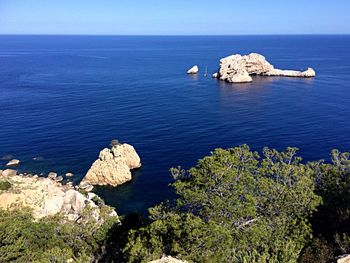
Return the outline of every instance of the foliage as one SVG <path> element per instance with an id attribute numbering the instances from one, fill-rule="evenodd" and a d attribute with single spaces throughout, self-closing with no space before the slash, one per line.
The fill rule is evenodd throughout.
<path id="1" fill-rule="evenodd" d="M 147 262 L 168 255 L 191 262 L 288 263 L 296 262 L 305 263 L 332 263 L 338 255 L 350 253 L 350 154 L 332 150 L 332 164 L 320 161 L 303 164 L 296 154 L 297 148 L 288 148 L 282 152 L 265 148 L 261 157 L 247 146 L 243 145 L 232 149 L 217 149 L 208 156 L 200 160 L 196 166 L 187 171 L 180 168 L 170 169 L 175 181 L 172 185 L 177 195 L 177 199 L 164 202 L 150 209 L 150 217 L 148 221 L 135 214 L 128 215 L 120 221 L 116 218 L 107 216 L 112 212 L 98 196 L 93 198 L 100 208 L 100 214 L 104 223 L 99 225 L 94 218 L 94 208 L 84 210 L 79 221 L 66 223 L 59 217 L 52 217 L 34 221 L 28 209 L 6 211 L 0 210 L 0 262 L 66 262 L 69 258 L 76 262 Z"/>
<path id="2" fill-rule="evenodd" d="M 316 236 L 308 246 L 306 246 L 300 258 L 300 263 L 330 263 L 334 262 L 335 254 L 335 250 L 334 248 L 329 242 L 322 238 L 317 238 Z"/>
<path id="3" fill-rule="evenodd" d="M 289 148 L 285 151 L 280 153 L 275 150 L 264 149 L 262 158 L 255 152 L 250 151 L 248 146 L 245 145 L 227 150 L 219 149 L 215 150 L 212 155 L 200 160 L 197 166 L 187 171 L 176 169 L 171 170 L 176 181 L 173 185 L 179 197 L 175 203 L 164 203 L 150 210 L 151 218 L 153 222 L 148 226 L 136 231 L 131 231 L 128 244 L 125 249 L 130 262 L 143 262 L 160 257 L 164 254 L 173 256 L 194 262 L 296 262 L 301 250 L 311 237 L 311 229 L 308 218 L 320 203 L 322 199 L 314 193 L 313 171 L 307 166 L 300 163 L 301 158 L 297 157 L 295 148 Z"/>
<path id="4" fill-rule="evenodd" d="M 323 198 L 323 204 L 319 207 L 317 212 L 312 219 L 313 228 L 316 236 L 319 236 L 327 241 L 330 247 L 334 248 L 337 255 L 350 253 L 350 179 L 350 166 L 349 153 L 342 153 L 337 150 L 333 150 L 331 154 L 332 163 L 326 163 L 322 161 L 311 163 L 308 165 L 315 171 L 316 187 L 315 192 Z"/>
<path id="5" fill-rule="evenodd" d="M 61 217 L 51 217 L 35 221 L 31 215 L 31 211 L 24 208 L 20 210 L 14 210 L 8 211 L 0 210 L 0 262 L 65 262 L 69 259 L 73 259 L 76 262 L 89 262 L 101 253 L 100 249 L 102 246 L 110 227 L 116 222 L 107 220 L 102 226 L 97 227 L 93 218 L 83 224 L 75 222 L 63 222 Z"/>
<path id="6" fill-rule="evenodd" d="M 0 181 L 0 191 L 4 190 L 5 191 L 10 189 L 12 185 L 11 184 L 10 182 L 6 181 Z"/>
<path id="7" fill-rule="evenodd" d="M 113 139 L 110 143 L 110 148 L 113 148 L 115 146 L 121 145 L 120 141 L 116 139 Z"/>

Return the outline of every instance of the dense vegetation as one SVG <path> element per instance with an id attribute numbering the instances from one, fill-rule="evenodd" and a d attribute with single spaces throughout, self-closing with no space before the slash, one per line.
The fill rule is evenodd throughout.
<path id="1" fill-rule="evenodd" d="M 109 232 L 112 227 L 117 224 L 116 218 L 109 217 L 102 226 L 97 227 L 96 220 L 89 214 L 89 210 L 85 211 L 84 217 L 89 219 L 84 222 L 84 226 L 75 222 L 71 223 L 63 223 L 62 218 L 56 217 L 44 218 L 38 221 L 34 221 L 30 210 L 22 208 L 9 211 L 0 210 L 0 262 L 67 262 L 68 259 L 72 262 L 90 262 L 90 260 L 99 260 L 98 255 L 101 255 Z"/>
<path id="2" fill-rule="evenodd" d="M 200 160 L 196 166 L 187 171 L 180 168 L 170 169 L 175 180 L 173 186 L 178 197 L 150 209 L 150 218 L 145 220 L 136 215 L 129 215 L 122 220 L 122 225 L 107 221 L 101 228 L 95 228 L 92 224 L 82 227 L 78 223 L 61 224 L 58 218 L 48 218 L 34 223 L 28 211 L 0 212 L 0 262 L 22 261 L 57 262 L 71 258 L 77 262 L 88 262 L 93 259 L 102 262 L 146 262 L 169 255 L 191 262 L 277 262 L 326 263 L 335 261 L 336 256 L 350 252 L 350 162 L 348 153 L 332 152 L 332 164 L 321 161 L 304 164 L 296 154 L 297 149 L 289 148 L 282 152 L 265 148 L 261 156 L 250 150 L 247 145 L 226 150 L 216 149 L 211 155 Z"/>

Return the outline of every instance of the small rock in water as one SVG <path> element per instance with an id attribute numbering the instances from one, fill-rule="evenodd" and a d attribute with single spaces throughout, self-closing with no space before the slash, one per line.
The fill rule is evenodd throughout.
<path id="1" fill-rule="evenodd" d="M 44 158 L 39 156 L 38 157 L 34 157 L 33 160 L 36 161 L 40 161 L 44 160 Z"/>
<path id="2" fill-rule="evenodd" d="M 199 69 L 197 65 L 194 66 L 187 71 L 187 74 L 197 74 L 199 71 Z"/>
<path id="3" fill-rule="evenodd" d="M 48 178 L 53 179 L 55 179 L 57 177 L 57 173 L 53 172 L 51 172 L 48 174 Z"/>
<path id="4" fill-rule="evenodd" d="M 2 172 L 2 176 L 15 176 L 17 173 L 17 171 L 12 169 L 7 169 Z"/>
<path id="5" fill-rule="evenodd" d="M 66 177 L 70 177 L 74 176 L 74 174 L 70 172 L 69 172 L 65 174 Z"/>
<path id="6" fill-rule="evenodd" d="M 59 182 L 63 181 L 63 177 L 61 176 L 59 176 L 54 179 L 58 182 Z"/>
<path id="7" fill-rule="evenodd" d="M 9 160 L 13 159 L 13 155 L 12 155 L 9 154 L 4 156 L 0 159 L 3 160 Z"/>
<path id="8" fill-rule="evenodd" d="M 21 160 L 15 159 L 10 160 L 6 165 L 9 166 L 19 165 L 20 161 Z"/>

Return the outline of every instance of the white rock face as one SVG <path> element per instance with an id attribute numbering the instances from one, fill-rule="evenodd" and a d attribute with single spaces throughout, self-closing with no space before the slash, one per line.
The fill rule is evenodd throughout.
<path id="1" fill-rule="evenodd" d="M 162 258 L 157 260 L 151 261 L 148 263 L 187 263 L 187 261 L 182 261 L 177 259 L 170 256 L 166 256 Z"/>
<path id="2" fill-rule="evenodd" d="M 100 220 L 100 208 L 89 198 L 96 195 L 85 196 L 71 187 L 65 186 L 58 182 L 49 178 L 40 177 L 18 176 L 20 175 L 10 176 L 2 175 L 0 179 L 10 182 L 12 186 L 9 190 L 0 192 L 0 208 L 7 209 L 20 206 L 29 207 L 32 209 L 33 217 L 37 219 L 58 214 L 61 214 L 67 220 L 78 220 L 82 215 L 83 210 L 87 207 L 94 209 L 91 212 L 96 220 Z M 115 213 L 110 213 L 115 216 L 118 215 Z"/>
<path id="3" fill-rule="evenodd" d="M 187 71 L 187 74 L 197 74 L 199 71 L 199 69 L 197 65 L 194 66 Z"/>
<path id="4" fill-rule="evenodd" d="M 17 173 L 17 171 L 12 169 L 7 169 L 1 172 L 3 173 L 0 175 L 7 177 L 11 176 L 15 176 Z"/>
<path id="5" fill-rule="evenodd" d="M 17 159 L 13 159 L 9 161 L 6 165 L 7 166 L 11 166 L 18 165 L 20 162 L 21 161 Z"/>
<path id="6" fill-rule="evenodd" d="M 131 170 L 141 167 L 141 163 L 140 158 L 137 153 L 133 146 L 126 144 L 120 144 L 114 146 L 110 149 L 106 148 L 101 151 L 98 159 L 94 162 L 81 183 L 82 184 L 87 183 L 93 185 L 107 185 L 116 186 L 124 183 L 132 179 Z"/>
<path id="7" fill-rule="evenodd" d="M 256 53 L 252 53 L 244 56 L 238 54 L 227 57 L 220 60 L 220 63 L 218 77 L 221 80 L 226 81 L 232 83 L 238 83 L 251 82 L 252 80 L 251 75 L 272 76 L 299 77 L 315 77 L 316 75 L 315 71 L 311 68 L 309 68 L 305 71 L 284 70 L 276 69 L 266 60 L 264 56 Z"/>

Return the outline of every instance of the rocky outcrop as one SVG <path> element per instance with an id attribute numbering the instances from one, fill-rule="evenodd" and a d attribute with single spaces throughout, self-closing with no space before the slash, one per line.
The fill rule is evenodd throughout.
<path id="1" fill-rule="evenodd" d="M 106 148 L 101 151 L 98 159 L 94 162 L 84 178 L 81 184 L 88 183 L 92 185 L 106 185 L 117 186 L 122 184 L 132 179 L 131 170 L 141 167 L 140 157 L 138 155 L 134 147 L 128 144 L 119 144 L 114 146 L 110 149 L 111 148 Z"/>
<path id="2" fill-rule="evenodd" d="M 238 54 L 227 57 L 220 60 L 219 72 L 215 75 L 213 75 L 221 80 L 232 83 L 239 83 L 250 82 L 253 80 L 250 75 L 273 76 L 298 77 L 308 78 L 317 76 L 315 72 L 312 68 L 308 68 L 306 71 L 284 70 L 279 69 L 275 69 L 274 66 L 267 61 L 264 56 L 256 53 L 252 53 L 244 56 Z"/>
<path id="3" fill-rule="evenodd" d="M 166 256 L 160 259 L 149 262 L 150 263 L 187 263 L 187 261 L 182 261 L 177 259 L 170 256 Z"/>
<path id="4" fill-rule="evenodd" d="M 197 65 L 194 66 L 187 71 L 187 74 L 197 74 L 199 71 L 199 69 Z"/>
<path id="5" fill-rule="evenodd" d="M 0 180 L 8 182 L 12 185 L 7 191 L 0 191 L 0 208 L 5 209 L 14 209 L 17 207 L 28 207 L 32 209 L 33 218 L 37 219 L 58 214 L 62 215 L 65 220 L 72 221 L 83 220 L 83 211 L 89 209 L 91 215 L 95 218 L 97 222 L 101 221 L 100 207 L 93 200 L 94 195 L 86 196 L 76 190 L 72 186 L 63 185 L 55 180 L 49 178 L 28 176 L 10 175 L 2 173 Z M 110 210 L 110 216 L 118 216 L 112 208 L 108 207 Z"/>

